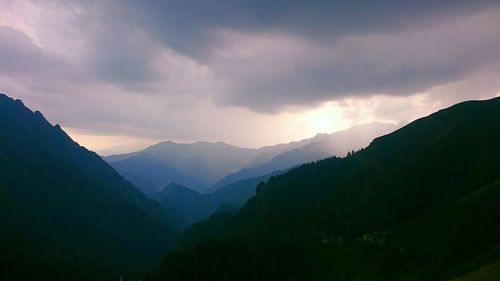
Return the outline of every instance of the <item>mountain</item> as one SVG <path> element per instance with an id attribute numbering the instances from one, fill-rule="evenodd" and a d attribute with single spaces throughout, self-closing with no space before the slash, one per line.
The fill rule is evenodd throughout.
<path id="1" fill-rule="evenodd" d="M 157 144 L 140 151 L 126 154 L 103 157 L 114 168 L 151 198 L 168 184 L 175 183 L 186 186 L 199 192 L 212 193 L 225 186 L 246 179 L 265 175 L 277 171 L 287 169 L 296 165 L 325 158 L 334 155 L 341 156 L 352 150 L 358 149 L 366 146 L 376 137 L 390 132 L 396 129 L 398 125 L 374 122 L 367 124 L 355 126 L 349 129 L 331 134 L 320 134 L 312 138 L 290 143 L 264 147 L 257 149 L 240 148 L 220 142 L 216 143 L 200 142 L 189 144 L 176 143 L 168 141 Z"/>
<path id="2" fill-rule="evenodd" d="M 335 157 L 303 165 L 288 172 L 271 178 L 266 183 L 257 185 L 257 193 L 234 215 L 227 213 L 214 214 L 208 219 L 195 224 L 184 232 L 179 241 L 179 251 L 166 255 L 158 270 L 153 273 L 152 280 L 451 280 L 455 278 L 467 279 L 467 273 L 478 274 L 500 259 L 500 213 L 498 209 L 500 200 L 500 97 L 491 100 L 464 102 L 422 118 L 392 133 L 374 140 L 369 146 L 343 158 Z"/>
<path id="3" fill-rule="evenodd" d="M 313 161 L 331 156 L 331 155 L 326 147 L 319 143 L 313 142 L 306 144 L 302 147 L 293 149 L 279 154 L 268 161 L 249 168 L 243 168 L 237 172 L 228 175 L 222 179 L 209 189 L 206 192 L 214 192 L 226 186 L 247 178 L 257 177 L 263 175 L 276 171 L 286 169 L 301 164 Z"/>
<path id="4" fill-rule="evenodd" d="M 487 281 L 492 281 L 499 280 L 500 278 L 500 260 L 494 263 L 483 267 L 474 271 L 464 275 L 456 279 L 451 280 L 453 281 L 472 281 L 476 280 Z"/>
<path id="5" fill-rule="evenodd" d="M 118 274 L 143 269 L 151 264 L 163 253 L 172 246 L 176 231 L 171 219 L 160 205 L 148 198 L 116 172 L 97 155 L 74 142 L 58 125 L 52 126 L 39 111 L 33 112 L 25 107 L 20 100 L 15 100 L 0 94 L 0 220 L 2 224 L 0 231 L 0 247 L 2 254 L 0 265 L 0 280 L 101 280 L 118 279 Z"/>
<path id="6" fill-rule="evenodd" d="M 188 186 L 198 191 L 203 191 L 221 178 L 249 162 L 254 156 L 254 149 L 239 148 L 220 142 L 215 143 L 203 142 L 188 144 L 166 141 L 149 147 L 141 151 L 122 155 L 114 155 L 103 158 L 122 174 L 127 177 L 133 182 L 135 182 L 134 177 L 151 183 L 157 187 L 158 191 L 163 187 L 170 183 L 174 182 Z"/>
<path id="7" fill-rule="evenodd" d="M 145 193 L 148 197 L 153 198 L 161 189 L 160 187 L 167 185 L 173 182 L 178 182 L 188 186 L 199 187 L 204 186 L 199 181 L 156 159 L 147 153 L 140 153 L 123 160 L 111 162 L 111 166 L 137 187 Z"/>
<path id="8" fill-rule="evenodd" d="M 162 191 L 157 194 L 156 198 L 161 205 L 171 213 L 175 214 L 178 219 L 178 224 L 185 228 L 189 226 L 193 223 L 208 216 L 216 207 L 211 210 L 211 204 L 203 195 L 198 192 L 181 185 L 175 183 L 171 183 L 165 187 Z"/>
<path id="9" fill-rule="evenodd" d="M 277 155 L 258 165 L 255 161 L 246 167 L 237 172 L 228 175 L 214 185 L 210 190 L 216 190 L 221 187 L 235 182 L 242 179 L 258 176 L 285 169 L 301 164 L 318 160 L 332 156 L 345 156 L 348 152 L 366 147 L 374 138 L 384 135 L 393 131 L 400 127 L 402 123 L 396 125 L 388 123 L 373 122 L 366 124 L 354 126 L 348 129 L 330 134 L 319 134 L 312 138 L 296 142 L 291 143 L 287 146 L 279 145 L 273 151 L 273 147 L 266 147 L 259 149 L 259 156 L 255 157 L 262 160 L 264 155 Z"/>
<path id="10" fill-rule="evenodd" d="M 285 171 L 278 171 L 273 173 L 261 176 L 242 180 L 223 187 L 215 192 L 211 193 L 200 193 L 189 188 L 175 183 L 169 184 L 160 192 L 153 197 L 164 206 L 177 220 L 177 224 L 185 228 L 202 219 L 208 218 L 212 213 L 227 209 L 237 209 L 243 205 L 249 198 L 255 195 L 256 187 L 259 183 L 267 181 L 270 177 Z"/>
<path id="11" fill-rule="evenodd" d="M 212 201 L 214 201 L 218 204 L 225 203 L 229 203 L 235 206 L 240 207 L 244 205 L 249 198 L 255 195 L 257 185 L 262 182 L 266 182 L 270 178 L 285 172 L 287 170 L 279 170 L 271 173 L 255 177 L 247 178 L 225 186 L 214 192 L 210 194 L 207 194 L 207 197 L 213 198 Z"/>

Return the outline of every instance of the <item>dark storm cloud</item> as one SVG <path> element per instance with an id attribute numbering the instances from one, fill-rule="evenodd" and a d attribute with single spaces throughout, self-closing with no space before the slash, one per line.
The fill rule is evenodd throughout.
<path id="1" fill-rule="evenodd" d="M 71 126 L 92 130 L 159 136 L 165 131 L 187 135 L 187 130 L 206 116 L 214 114 L 213 104 L 247 108 L 255 112 L 277 113 L 296 107 L 310 108 L 326 101 L 338 101 L 345 98 L 384 95 L 404 97 L 442 85 L 463 80 L 475 75 L 500 73 L 500 7 L 493 1 L 247 1 L 238 0 L 216 1 L 197 0 L 161 1 L 111 0 L 107 1 L 59 0 L 41 0 L 28 3 L 34 4 L 33 17 L 41 17 L 31 26 L 24 26 L 26 19 L 19 19 L 20 26 L 0 20 L 0 77 L 14 85 L 1 88 L 27 92 L 19 96 L 45 103 L 44 111 Z M 22 6 L 18 16 L 31 16 L 31 11 Z M 220 120 L 225 122 L 229 113 L 220 113 Z M 219 107 L 220 112 L 229 112 L 228 107 Z M 474 98 L 476 93 L 472 92 L 466 98 Z M 24 1 L 0 2 L 17 4 Z M 488 91 L 497 87 L 492 84 Z"/>
<path id="2" fill-rule="evenodd" d="M 229 104 L 250 105 L 256 110 L 267 111 L 279 109 L 281 104 L 293 104 L 298 105 L 358 95 L 386 94 L 391 95 L 409 95 L 426 90 L 434 86 L 462 79 L 476 72 L 487 71 L 498 71 L 500 67 L 500 34 L 496 31 L 500 26 L 500 9 L 453 19 L 434 26 L 416 30 L 368 35 L 353 35 L 328 44 L 322 44 L 315 42 L 301 42 L 300 38 L 275 35 L 259 42 L 255 39 L 247 40 L 242 37 L 231 38 L 238 44 L 246 44 L 258 50 L 251 55 L 234 55 L 231 59 L 240 63 L 233 68 L 221 67 L 222 75 L 241 82 L 228 94 L 221 97 Z M 252 77 L 267 68 L 272 70 L 264 76 Z M 256 67 L 252 65 L 252 60 L 261 60 L 265 62 Z M 287 70 L 291 62 L 294 66 Z M 239 73 L 238 67 L 245 69 Z M 284 74 L 276 74 L 283 70 Z M 270 50 L 277 47 L 278 51 Z"/>
<path id="3" fill-rule="evenodd" d="M 53 72 L 54 69 L 60 69 L 63 64 L 56 58 L 51 57 L 44 53 L 43 50 L 33 44 L 30 38 L 26 35 L 9 27 L 0 26 L 0 72 L 13 74 L 17 76 L 22 76 L 41 75 L 46 76 Z"/>
<path id="4" fill-rule="evenodd" d="M 218 103 L 246 107 L 255 111 L 274 112 L 292 105 L 307 106 L 320 102 L 350 96 L 378 94 L 407 95 L 458 79 L 492 64 L 498 57 L 500 39 L 495 29 L 499 28 L 498 5 L 493 1 L 246 1 L 150 1 L 137 1 L 79 2 L 99 10 L 94 21 L 99 21 L 106 31 L 95 39 L 95 59 L 90 66 L 99 78 L 126 85 L 148 81 L 157 74 L 149 66 L 156 57 L 158 48 L 131 36 L 136 28 L 144 30 L 155 42 L 207 65 L 225 86 L 212 96 Z M 233 52 L 228 46 L 235 48 L 243 47 L 254 48 L 260 40 L 267 40 L 261 50 L 249 57 L 233 56 L 220 56 L 221 52 Z M 279 67 L 285 61 L 280 61 L 281 51 L 287 52 L 286 48 L 295 48 L 304 41 L 308 43 L 302 49 L 281 59 L 293 64 L 293 70 L 285 71 Z M 228 31 L 239 36 L 220 36 L 220 31 Z M 266 76 L 259 75 L 268 69 L 275 69 Z M 264 60 L 263 64 L 253 65 L 253 60 Z M 473 16 L 482 13 L 485 20 Z M 267 37 L 278 37 L 274 41 Z M 488 14 L 488 10 L 498 12 Z"/>
<path id="5" fill-rule="evenodd" d="M 186 53 L 192 56 L 201 57 L 208 54 L 207 46 L 213 39 L 207 32 L 212 29 L 229 29 L 249 32 L 273 29 L 294 33 L 316 40 L 331 40 L 340 36 L 378 32 L 385 32 L 429 24 L 447 17 L 459 16 L 480 10 L 494 5 L 495 1 L 365 1 L 299 0 L 277 1 L 236 0 L 208 1 L 201 0 L 173 1 L 151 0 L 139 1 L 129 0 L 109 1 L 102 5 L 109 18 L 122 18 L 153 33 L 155 38 L 161 40 L 178 51 Z"/>

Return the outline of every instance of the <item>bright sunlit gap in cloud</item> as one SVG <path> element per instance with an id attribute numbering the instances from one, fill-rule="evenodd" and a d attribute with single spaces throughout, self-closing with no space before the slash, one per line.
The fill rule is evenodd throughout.
<path id="1" fill-rule="evenodd" d="M 190 17 L 177 21 L 176 15 L 183 12 L 169 2 L 161 9 L 150 10 L 147 21 L 135 18 L 137 7 L 122 2 L 118 11 L 112 1 L 56 1 L 0 0 L 0 49 L 2 61 L 0 68 L 0 91 L 19 99 L 32 108 L 41 111 L 51 122 L 61 124 L 78 142 L 99 153 L 126 152 L 163 140 L 202 141 L 221 141 L 241 147 L 258 147 L 308 138 L 320 133 L 332 133 L 354 125 L 377 121 L 394 123 L 413 120 L 455 103 L 472 99 L 487 99 L 499 94 L 498 63 L 500 9 L 496 6 L 486 9 L 473 9 L 460 15 L 451 13 L 444 17 L 435 17 L 427 12 L 417 17 L 423 24 L 406 24 L 396 17 L 391 25 L 377 26 L 376 21 L 363 32 L 351 25 L 365 17 L 342 21 L 342 17 L 330 16 L 331 24 L 338 24 L 340 29 L 325 28 L 325 24 L 308 18 L 290 26 L 280 20 L 295 17 L 284 17 L 261 24 L 252 24 L 253 14 L 246 14 L 251 24 L 239 22 L 232 12 L 223 17 L 216 14 L 200 16 L 195 9 Z M 309 25 L 300 27 L 305 22 L 317 27 L 317 31 L 307 35 Z M 317 40 L 317 34 L 326 35 L 335 40 Z M 136 3 L 147 8 L 147 1 Z M 301 9 L 316 8 L 309 4 Z M 200 21 L 190 21 L 194 16 Z M 225 9 L 213 9 L 222 13 Z"/>
<path id="2" fill-rule="evenodd" d="M 77 143 L 102 155 L 109 155 L 118 153 L 122 153 L 140 150 L 159 141 L 159 139 L 121 135 L 101 135 L 86 131 L 73 128 L 69 128 L 65 127 L 64 129 Z"/>
<path id="3" fill-rule="evenodd" d="M 224 116 L 230 112 L 241 111 L 240 109 L 220 108 L 217 112 L 207 111 L 206 124 L 226 122 L 227 126 L 236 129 L 239 124 L 247 123 L 246 119 L 253 119 L 254 126 L 248 128 L 247 138 L 229 138 L 222 140 L 214 137 L 205 139 L 180 139 L 169 136 L 168 132 L 164 132 L 164 137 L 144 137 L 122 134 L 109 134 L 96 132 L 68 127 L 64 128 L 67 133 L 80 144 L 103 155 L 129 152 L 141 149 L 160 141 L 169 140 L 182 143 L 190 143 L 198 141 L 224 141 L 235 146 L 254 148 L 281 143 L 286 143 L 312 137 L 317 134 L 326 133 L 331 133 L 348 128 L 356 123 L 343 117 L 342 107 L 333 102 L 328 102 L 317 108 L 309 110 L 286 112 L 274 115 L 254 113 L 247 111 L 239 113 L 240 118 L 233 120 L 224 120 Z M 262 130 L 268 134 L 261 134 Z"/>
<path id="4" fill-rule="evenodd" d="M 302 113 L 309 124 L 309 135 L 314 134 L 326 133 L 330 133 L 344 129 L 348 128 L 351 124 L 346 120 L 342 117 L 342 113 L 340 108 L 336 104 L 332 102 L 328 102 L 323 104 L 322 106 L 316 109 Z"/>

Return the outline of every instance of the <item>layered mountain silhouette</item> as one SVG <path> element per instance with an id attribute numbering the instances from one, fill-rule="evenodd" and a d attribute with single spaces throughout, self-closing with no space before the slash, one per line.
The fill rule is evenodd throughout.
<path id="1" fill-rule="evenodd" d="M 0 94 L 0 251 L 0 280 L 118 280 L 125 275 L 127 280 L 139 279 L 180 281 L 185 280 L 415 280 L 495 280 L 500 273 L 500 159 L 500 99 L 464 102 L 415 121 L 391 133 L 398 125 L 378 123 L 357 126 L 338 133 L 318 135 L 310 139 L 257 149 L 244 149 L 221 143 L 178 144 L 166 141 L 142 151 L 105 158 L 123 175 L 118 173 L 99 156 L 74 142 L 59 126 L 50 124 L 40 112 L 33 112 L 21 102 Z M 166 252 L 160 265 L 151 267 Z M 177 233 L 188 226 L 179 239 Z"/>
<path id="2" fill-rule="evenodd" d="M 117 170 L 143 190 L 146 182 L 151 186 L 155 186 L 157 192 L 167 185 L 173 182 L 187 186 L 198 191 L 203 191 L 218 180 L 228 174 L 235 171 L 253 159 L 254 151 L 251 149 L 240 148 L 220 142 L 216 143 L 200 142 L 190 144 L 176 143 L 169 141 L 165 141 L 149 147 L 141 151 L 122 155 L 114 155 L 103 158 Z M 148 190 L 147 193 L 151 194 Z"/>
<path id="3" fill-rule="evenodd" d="M 142 270 L 173 245 L 177 227 L 164 208 L 146 196 L 115 171 L 97 155 L 74 142 L 58 125 L 52 126 L 39 111 L 33 112 L 24 106 L 22 102 L 0 94 L 0 220 L 2 224 L 0 228 L 0 280 L 103 280 L 118 279 L 119 273 Z"/>
<path id="4" fill-rule="evenodd" d="M 215 184 L 210 190 L 216 190 L 221 187 L 238 181 L 243 179 L 263 175 L 274 171 L 283 170 L 301 164 L 318 160 L 332 156 L 345 156 L 348 152 L 366 147 L 374 138 L 391 132 L 400 127 L 402 123 L 397 125 L 386 123 L 375 122 L 367 124 L 354 126 L 348 129 L 330 134 L 319 134 L 312 138 L 293 143 L 286 146 L 270 147 L 260 148 L 261 152 L 251 164 L 237 172 L 228 175 Z M 263 161 L 264 155 L 276 155 L 263 163 L 259 163 L 258 160 Z"/>
<path id="5" fill-rule="evenodd" d="M 229 212 L 214 214 L 208 219 L 195 224 L 182 234 L 178 251 L 165 257 L 159 270 L 154 273 L 154 280 L 450 280 L 467 280 L 484 272 L 497 272 L 500 259 L 500 211 L 500 145 L 500 97 L 486 101 L 473 101 L 461 103 L 416 121 L 388 135 L 375 139 L 369 146 L 343 158 L 334 157 L 304 165 L 273 177 L 257 186 L 257 193 L 233 216 Z"/>
<path id="6" fill-rule="evenodd" d="M 222 143 L 201 142 L 190 144 L 180 144 L 169 141 L 163 142 L 140 151 L 127 154 L 110 156 L 104 158 L 118 171 L 140 189 L 149 197 L 155 199 L 159 202 L 174 215 L 177 224 L 183 227 L 187 227 L 193 223 L 208 217 L 223 203 L 230 204 L 236 208 L 241 207 L 255 192 L 257 184 L 262 181 L 266 181 L 272 176 L 298 165 L 336 155 L 342 156 L 355 149 L 359 149 L 368 145 L 373 138 L 390 132 L 401 126 L 392 124 L 375 122 L 367 124 L 355 126 L 346 130 L 330 134 L 319 134 L 312 138 L 290 143 L 264 147 L 259 149 L 249 149 L 239 148 Z M 226 175 L 218 181 L 214 183 L 214 179 L 222 177 L 220 175 Z M 231 169 L 239 171 L 230 173 Z M 215 165 L 210 164 L 215 161 Z M 200 177 L 201 172 L 204 176 Z"/>
<path id="7" fill-rule="evenodd" d="M 176 219 L 176 224 L 184 228 L 202 219 L 208 218 L 213 213 L 222 212 L 225 210 L 237 210 L 251 197 L 255 194 L 256 186 L 261 182 L 267 181 L 271 177 L 284 171 L 277 171 L 270 174 L 246 179 L 227 185 L 212 193 L 200 193 L 189 188 L 175 183 L 168 184 L 161 192 L 155 194 L 154 198 L 164 206 Z"/>
<path id="8" fill-rule="evenodd" d="M 216 143 L 200 142 L 189 144 L 176 143 L 168 141 L 157 144 L 138 152 L 104 157 L 107 162 L 149 196 L 152 197 L 170 183 L 176 183 L 200 192 L 211 193 L 227 185 L 235 183 L 241 180 L 262 176 L 300 164 L 325 158 L 333 155 L 344 156 L 350 151 L 359 149 L 366 146 L 376 137 L 394 131 L 399 125 L 374 122 L 369 124 L 355 126 L 346 130 L 330 134 L 320 134 L 312 138 L 290 143 L 264 147 L 257 149 L 240 148 L 220 142 Z"/>

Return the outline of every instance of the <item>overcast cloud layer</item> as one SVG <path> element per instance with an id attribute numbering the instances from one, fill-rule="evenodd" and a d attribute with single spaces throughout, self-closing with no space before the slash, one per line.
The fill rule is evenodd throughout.
<path id="1" fill-rule="evenodd" d="M 410 120 L 461 100 L 495 97 L 500 90 L 500 6 L 492 1 L 407 1 L 241 1 L 51 1 L 0 0 L 0 91 L 23 100 L 30 106 L 43 111 L 50 121 L 61 124 L 82 141 L 96 149 L 165 139 L 190 140 L 221 140 L 244 146 L 256 146 L 306 137 L 319 131 L 333 131 L 357 123 L 376 120 L 389 121 Z"/>

